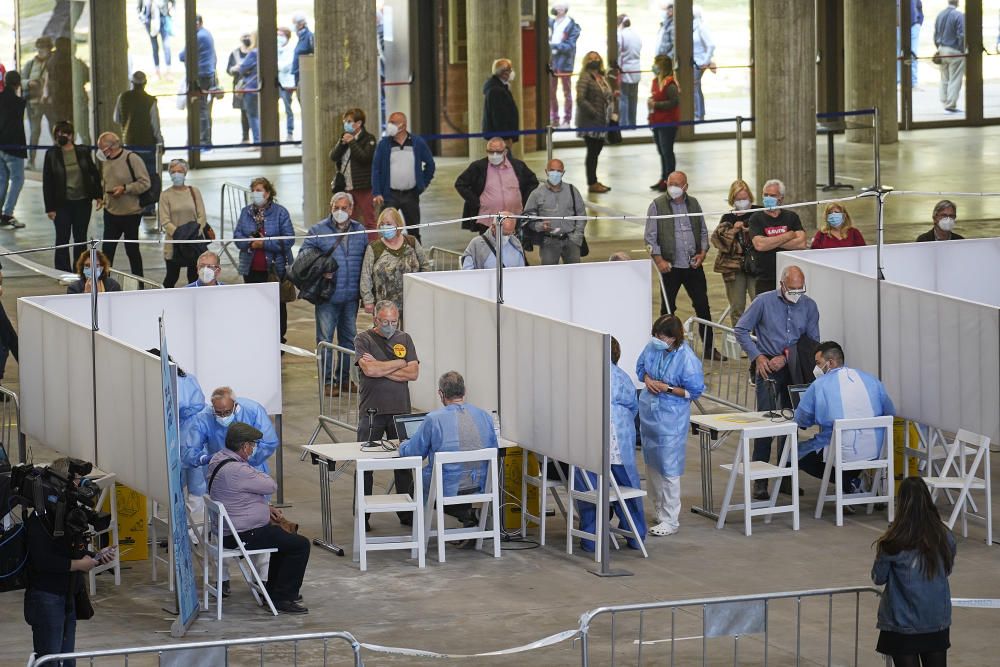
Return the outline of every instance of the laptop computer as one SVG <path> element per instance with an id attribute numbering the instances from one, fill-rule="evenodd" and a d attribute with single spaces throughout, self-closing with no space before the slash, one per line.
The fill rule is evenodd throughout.
<path id="1" fill-rule="evenodd" d="M 788 385 L 788 390 L 792 409 L 795 410 L 798 406 L 802 396 L 808 389 L 810 385 L 804 384 L 799 384 L 795 385 Z"/>
<path id="2" fill-rule="evenodd" d="M 394 416 L 394 422 L 399 442 L 412 438 L 426 417 L 427 413 L 415 413 L 413 414 L 398 415 Z"/>

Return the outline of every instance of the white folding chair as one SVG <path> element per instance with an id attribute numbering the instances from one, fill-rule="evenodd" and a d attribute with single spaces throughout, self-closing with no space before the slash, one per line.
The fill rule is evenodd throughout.
<path id="1" fill-rule="evenodd" d="M 576 466 L 571 465 L 569 469 L 569 497 L 567 517 L 567 553 L 572 554 L 574 537 L 590 539 L 595 542 L 594 560 L 600 563 L 602 538 L 600 529 L 603 519 L 602 512 L 605 511 L 600 502 L 600 488 L 603 483 L 603 476 L 597 475 L 598 483 L 596 487 L 591 484 L 589 475 L 584 474 L 586 489 L 577 489 L 575 485 L 576 481 Z M 611 533 L 609 537 L 616 550 L 618 546 L 615 533 L 637 540 L 644 557 L 649 556 L 634 519 L 625 500 L 645 497 L 648 493 L 643 489 L 631 487 L 620 487 L 612 474 L 610 480 L 611 492 L 610 503 L 619 503 L 624 511 L 629 529 L 618 526 L 609 526 Z M 575 502 L 589 502 L 596 506 L 595 529 L 593 533 L 576 528 L 573 522 L 576 509 Z"/>
<path id="2" fill-rule="evenodd" d="M 109 525 L 106 529 L 94 532 L 95 544 L 104 534 L 109 536 L 109 546 L 119 546 L 117 499 L 115 488 L 115 473 L 108 473 L 101 477 L 93 480 L 100 492 L 96 507 L 101 508 L 107 500 L 109 501 L 110 521 Z M 114 570 L 114 582 L 117 587 L 121 582 L 120 549 L 116 549 L 114 559 L 107 563 L 99 565 L 89 571 L 89 590 L 91 596 L 96 596 L 96 576 L 102 572 Z"/>
<path id="3" fill-rule="evenodd" d="M 418 558 L 418 567 L 423 568 L 425 564 L 426 547 L 423 497 L 422 458 L 417 456 L 391 459 L 359 459 L 356 466 L 356 497 L 355 534 L 353 560 L 360 563 L 361 571 L 367 571 L 367 555 L 368 551 L 410 549 L 412 558 Z M 364 491 L 364 473 L 385 470 L 411 469 L 414 480 L 414 494 L 388 494 L 365 496 Z M 414 512 L 410 535 L 369 537 L 365 530 L 365 513 L 401 512 L 400 511 Z"/>
<path id="4" fill-rule="evenodd" d="M 428 541 L 433 537 L 437 539 L 438 561 L 445 562 L 445 541 L 476 539 L 476 550 L 482 550 L 484 537 L 492 539 L 494 544 L 493 556 L 498 559 L 501 555 L 500 542 L 499 486 L 498 476 L 497 449 L 492 447 L 477 450 L 435 453 L 431 481 L 431 491 L 428 498 L 425 514 L 427 523 L 426 537 Z M 479 493 L 445 496 L 443 471 L 445 465 L 478 463 L 486 462 L 488 466 L 484 492 Z M 446 529 L 444 508 L 449 505 L 481 504 L 479 526 Z"/>
<path id="5" fill-rule="evenodd" d="M 548 508 L 548 496 L 550 492 L 563 517 L 567 516 L 567 511 L 558 493 L 559 489 L 567 489 L 567 481 L 563 475 L 562 468 L 557 465 L 559 479 L 548 479 L 548 465 L 550 460 L 548 456 L 533 454 L 527 450 L 523 450 L 522 465 L 521 524 L 521 535 L 526 537 L 528 522 L 538 524 L 540 532 L 540 544 L 544 547 L 546 540 L 546 520 Z M 528 500 L 529 486 L 539 490 L 539 515 L 535 515 L 530 512 Z M 529 474 L 529 455 L 533 455 L 538 463 L 540 472 L 536 475 Z"/>
<path id="6" fill-rule="evenodd" d="M 765 523 L 769 523 L 775 514 L 792 513 L 793 530 L 799 530 L 799 490 L 797 444 L 797 423 L 786 422 L 773 425 L 745 428 L 740 433 L 740 441 L 732 464 L 723 464 L 719 466 L 730 472 L 729 478 L 719 514 L 717 529 L 723 529 L 729 511 L 742 511 L 744 515 L 744 534 L 749 537 L 752 533 L 752 517 L 765 516 Z M 751 461 L 751 442 L 757 438 L 771 438 L 775 436 L 785 436 L 785 444 L 776 466 L 765 461 Z M 759 480 L 775 480 L 769 500 L 754 501 L 752 493 L 753 483 Z M 791 479 L 791 502 L 787 505 L 777 505 L 781 481 L 786 477 Z M 738 475 L 743 477 L 743 503 L 731 503 Z"/>
<path id="7" fill-rule="evenodd" d="M 951 530 L 961 513 L 963 537 L 968 537 L 967 520 L 970 515 L 985 522 L 986 526 L 986 546 L 992 545 L 992 525 L 990 459 L 990 438 L 962 429 L 958 433 L 948 450 L 948 454 L 940 476 L 925 477 L 924 480 L 932 492 L 932 498 L 936 499 L 939 490 L 953 490 L 959 493 L 950 516 L 946 523 Z M 972 489 L 984 491 L 985 516 L 978 514 L 973 506 L 970 512 L 972 501 L 971 493 Z M 972 456 L 971 463 L 967 464 L 967 456 Z"/>
<path id="8" fill-rule="evenodd" d="M 224 506 L 205 494 L 205 519 L 201 542 L 204 554 L 203 567 L 204 609 L 209 609 L 209 595 L 216 597 L 217 621 L 222 619 L 222 595 L 223 571 L 227 559 L 235 559 L 246 582 L 258 606 L 264 606 L 265 602 L 273 615 L 278 616 L 277 611 L 255 566 L 251 556 L 278 552 L 278 548 L 247 549 L 238 535 Z M 233 538 L 236 544 L 235 548 L 225 548 L 224 541 L 227 531 Z M 210 582 L 210 570 L 215 570 L 215 580 L 214 585 Z"/>
<path id="9" fill-rule="evenodd" d="M 893 435 L 893 416 L 835 420 L 833 432 L 816 507 L 815 518 L 821 518 L 824 504 L 831 501 L 836 503 L 836 526 L 843 526 L 843 507 L 851 505 L 868 504 L 867 514 L 871 514 L 876 502 L 887 503 L 889 524 L 893 521 L 895 489 Z M 884 429 L 884 439 L 877 458 L 844 461 L 844 432 Z M 870 490 L 857 493 L 844 493 L 844 472 L 852 470 L 875 470 Z M 834 465 L 836 469 L 835 494 L 827 494 L 828 485 L 831 481 L 831 470 Z M 878 493 L 881 486 L 885 487 L 885 493 Z"/>

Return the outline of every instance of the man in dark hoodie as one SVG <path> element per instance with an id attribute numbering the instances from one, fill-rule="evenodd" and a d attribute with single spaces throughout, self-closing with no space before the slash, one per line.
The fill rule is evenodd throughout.
<path id="1" fill-rule="evenodd" d="M 509 85 L 515 78 L 512 61 L 504 57 L 493 62 L 493 74 L 483 85 L 484 103 L 482 131 L 488 136 L 496 136 L 505 133 L 518 131 L 520 127 L 518 109 Z M 518 136 L 501 136 L 509 148 L 513 142 L 518 142 Z"/>

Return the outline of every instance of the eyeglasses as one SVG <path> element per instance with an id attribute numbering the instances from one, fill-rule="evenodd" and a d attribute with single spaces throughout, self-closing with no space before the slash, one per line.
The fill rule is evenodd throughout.
<path id="1" fill-rule="evenodd" d="M 377 320 L 380 324 L 388 326 L 397 326 L 398 324 L 398 319 L 394 320 L 384 319 L 379 319 Z"/>
<path id="2" fill-rule="evenodd" d="M 203 268 L 208 268 L 217 271 L 221 268 L 221 266 L 216 264 L 217 265 L 199 265 L 198 269 L 200 270 Z"/>
<path id="3" fill-rule="evenodd" d="M 221 410 L 213 409 L 215 415 L 219 417 L 227 417 L 231 415 L 235 412 L 236 406 L 235 403 L 232 409 L 225 410 Z"/>

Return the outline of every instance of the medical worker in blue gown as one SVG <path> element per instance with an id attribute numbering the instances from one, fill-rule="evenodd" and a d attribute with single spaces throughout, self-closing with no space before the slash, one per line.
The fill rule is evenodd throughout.
<path id="1" fill-rule="evenodd" d="M 618 485 L 640 489 L 640 478 L 636 463 L 635 444 L 635 418 L 638 413 L 638 404 L 635 387 L 629 375 L 617 365 L 621 355 L 620 343 L 612 336 L 611 343 L 611 472 Z M 625 501 L 641 540 L 646 538 L 646 526 L 642 498 L 633 498 Z M 579 503 L 580 529 L 595 534 L 596 522 L 596 509 L 593 503 Z M 623 529 L 630 529 L 621 504 L 615 503 L 613 507 L 618 520 L 618 526 Z M 583 539 L 580 546 L 583 551 L 593 552 L 595 543 L 591 540 Z M 576 488 L 587 488 L 582 477 L 583 471 L 577 469 Z M 627 538 L 629 548 L 639 549 L 639 544 L 634 538 Z M 587 472 L 592 485 L 596 487 L 597 475 L 592 472 Z"/>
<path id="2" fill-rule="evenodd" d="M 884 387 L 878 379 L 862 371 L 845 366 L 844 351 L 838 343 L 828 340 L 818 346 L 815 353 L 814 381 L 803 395 L 795 413 L 795 420 L 801 429 L 817 425 L 821 428 L 816 437 L 798 443 L 799 469 L 817 478 L 822 478 L 825 468 L 823 453 L 832 440 L 833 426 L 836 419 L 855 419 L 894 415 L 895 408 Z M 857 431 L 844 431 L 842 451 L 844 461 L 871 460 L 881 457 L 884 435 L 881 429 L 866 429 Z M 845 494 L 862 492 L 859 470 L 851 470 L 844 473 Z M 837 479 L 831 471 L 831 480 Z"/>
<path id="3" fill-rule="evenodd" d="M 678 532 L 681 505 L 680 490 L 680 477 L 684 471 L 691 402 L 701 396 L 705 388 L 701 361 L 684 339 L 682 323 L 675 315 L 662 315 L 653 325 L 652 338 L 643 351 L 637 363 L 636 376 L 646 385 L 639 397 L 640 434 L 647 475 L 656 513 L 657 524 L 648 530 L 655 536 L 665 536 Z"/>

